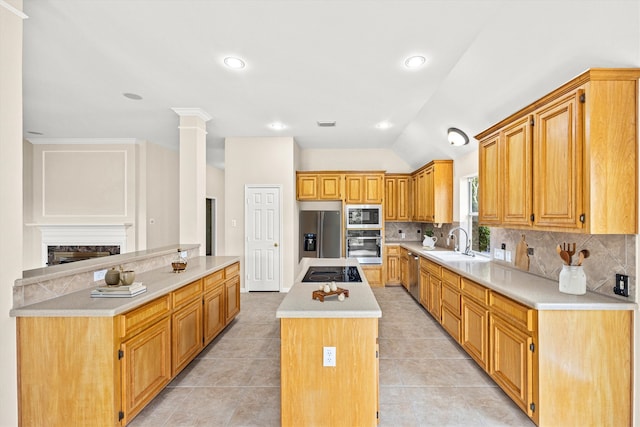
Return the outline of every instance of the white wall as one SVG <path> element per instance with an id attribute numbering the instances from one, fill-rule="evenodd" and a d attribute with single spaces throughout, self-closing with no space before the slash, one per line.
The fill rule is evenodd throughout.
<path id="1" fill-rule="evenodd" d="M 0 223 L 2 227 L 0 246 L 0 300 L 0 340 L 3 344 L 0 356 L 0 426 L 14 426 L 18 424 L 17 393 L 16 323 L 14 318 L 9 317 L 9 312 L 12 307 L 14 280 L 22 275 L 23 232 L 22 169 L 23 165 L 22 124 L 22 38 L 23 23 L 21 18 L 4 7 L 0 5 L 0 84 L 0 148 L 2 167 L 0 167 L 0 198 L 3 207 L 0 211 Z M 22 0 L 11 0 L 7 2 L 18 10 L 22 10 Z"/>
<path id="2" fill-rule="evenodd" d="M 292 137 L 254 138 L 233 137 L 225 139 L 225 234 L 226 255 L 245 256 L 244 234 L 245 202 L 245 186 L 264 184 L 281 185 L 283 240 L 281 244 L 282 270 L 282 288 L 291 287 L 296 264 L 297 222 L 297 210 L 295 192 L 295 143 Z M 241 263 L 243 277 L 245 263 Z M 234 228 L 231 221 L 237 224 Z M 243 279 L 242 283 L 243 289 L 245 284 Z"/>
<path id="3" fill-rule="evenodd" d="M 312 171 L 315 170 L 341 170 L 345 171 L 356 170 L 381 170 L 390 173 L 409 173 L 414 170 L 393 151 L 388 149 L 301 149 L 299 155 L 299 162 L 296 166 L 298 170 Z"/>
<path id="4" fill-rule="evenodd" d="M 207 165 L 206 173 L 207 177 L 206 190 L 206 194 L 207 198 L 215 198 L 217 206 L 216 217 L 217 215 L 217 222 L 215 231 L 217 238 L 217 250 L 216 255 L 222 256 L 226 255 L 225 244 L 225 172 L 222 170 L 209 165 Z"/>

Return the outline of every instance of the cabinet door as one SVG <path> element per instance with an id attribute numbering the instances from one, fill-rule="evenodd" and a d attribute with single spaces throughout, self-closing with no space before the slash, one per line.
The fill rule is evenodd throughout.
<path id="1" fill-rule="evenodd" d="M 123 425 L 131 419 L 154 397 L 158 394 L 171 379 L 171 317 L 166 317 L 128 340 L 122 343 L 123 356 L 121 360 L 122 374 L 122 393 L 123 411 L 125 415 Z"/>
<path id="2" fill-rule="evenodd" d="M 424 208 L 424 220 L 431 222 L 435 221 L 434 220 L 435 215 L 434 194 L 434 167 L 430 167 L 425 170 L 424 185 L 424 200 L 423 204 Z"/>
<path id="3" fill-rule="evenodd" d="M 202 317 L 202 300 L 200 299 L 175 312 L 172 316 L 172 370 L 173 376 L 177 375 L 203 348 Z"/>
<path id="4" fill-rule="evenodd" d="M 370 204 L 381 204 L 383 201 L 384 192 L 383 179 L 383 174 L 376 174 L 374 175 L 367 175 L 363 176 L 364 196 L 363 203 Z"/>
<path id="5" fill-rule="evenodd" d="M 410 181 L 411 182 L 410 189 L 410 201 L 411 199 L 410 208 L 410 220 L 418 220 L 418 179 L 417 175 L 412 175 Z"/>
<path id="6" fill-rule="evenodd" d="M 319 188 L 319 200 L 341 200 L 341 175 L 331 174 L 318 174 Z"/>
<path id="7" fill-rule="evenodd" d="M 382 266 L 361 266 L 367 280 L 367 281 L 371 287 L 383 287 L 384 285 L 382 278 Z"/>
<path id="8" fill-rule="evenodd" d="M 478 177 L 479 207 L 479 222 L 486 225 L 495 224 L 500 224 L 501 220 L 502 198 L 501 173 L 499 142 L 501 140 L 498 133 L 480 142 L 479 147 L 479 172 Z"/>
<path id="9" fill-rule="evenodd" d="M 345 203 L 350 204 L 354 204 L 363 203 L 364 196 L 363 191 L 363 176 L 359 175 L 345 175 L 345 186 L 346 192 L 345 199 Z"/>
<path id="10" fill-rule="evenodd" d="M 224 327 L 226 323 L 224 291 L 224 285 L 222 283 L 204 296 L 204 303 L 203 322 L 204 328 L 203 332 L 205 345 L 212 341 Z"/>
<path id="11" fill-rule="evenodd" d="M 456 342 L 460 343 L 461 337 L 461 321 L 460 317 L 454 314 L 447 306 L 443 305 L 441 310 L 442 326 L 456 341 Z"/>
<path id="12" fill-rule="evenodd" d="M 483 370 L 488 371 L 488 308 L 473 301 L 466 296 L 462 295 L 461 303 L 462 311 L 462 328 L 461 332 L 460 343 L 467 352 L 480 366 Z"/>
<path id="13" fill-rule="evenodd" d="M 396 255 L 387 255 L 386 262 L 386 284 L 397 284 L 401 283 L 400 270 L 400 257 Z"/>
<path id="14" fill-rule="evenodd" d="M 406 254 L 406 253 L 400 257 L 400 273 L 401 283 L 407 290 L 408 288 L 408 258 Z"/>
<path id="15" fill-rule="evenodd" d="M 441 280 L 430 273 L 429 277 L 429 281 L 428 310 L 432 315 L 439 322 L 441 322 Z"/>
<path id="16" fill-rule="evenodd" d="M 583 90 L 578 90 L 534 112 L 534 128 L 535 136 L 533 146 L 534 159 L 533 176 L 534 200 L 534 225 L 542 227 L 558 227 L 570 229 L 582 229 L 580 217 L 583 212 L 582 125 L 582 105 L 578 99 Z"/>
<path id="17" fill-rule="evenodd" d="M 385 177 L 385 192 L 384 209 L 385 221 L 394 221 L 398 220 L 398 192 L 397 194 L 398 179 L 395 177 Z"/>
<path id="18" fill-rule="evenodd" d="M 240 276 L 235 276 L 225 282 L 225 290 L 226 314 L 225 323 L 227 324 L 239 313 L 240 309 Z"/>
<path id="19" fill-rule="evenodd" d="M 531 158 L 532 154 L 531 137 L 531 117 L 526 116 L 503 130 L 501 134 L 502 150 L 501 154 L 503 175 L 502 179 L 504 191 L 502 218 L 502 223 L 508 225 L 531 226 L 532 202 L 532 186 L 531 181 L 532 165 Z"/>
<path id="20" fill-rule="evenodd" d="M 416 204 L 416 220 L 422 221 L 426 221 L 426 174 L 424 170 L 418 174 L 417 179 L 417 183 Z"/>
<path id="21" fill-rule="evenodd" d="M 490 314 L 490 353 L 489 374 L 500 387 L 531 417 L 533 413 L 529 405 L 532 400 L 533 388 L 533 363 L 532 358 L 533 352 L 529 349 L 533 341 L 531 336 L 511 326 L 508 322 L 497 316 Z"/>
<path id="22" fill-rule="evenodd" d="M 429 278 L 430 276 L 427 270 L 421 268 L 419 271 L 419 285 L 420 293 L 419 291 L 420 299 L 420 303 L 424 308 L 428 310 L 429 304 Z"/>
<path id="23" fill-rule="evenodd" d="M 399 177 L 395 180 L 397 181 L 396 192 L 396 219 L 399 221 L 409 221 L 411 217 L 410 206 L 410 177 Z"/>
<path id="24" fill-rule="evenodd" d="M 297 200 L 318 200 L 318 184 L 317 175 L 313 174 L 299 174 L 297 177 Z"/>

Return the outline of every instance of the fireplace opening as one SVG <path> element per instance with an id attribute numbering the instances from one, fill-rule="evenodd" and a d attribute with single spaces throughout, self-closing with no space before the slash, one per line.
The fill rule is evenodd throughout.
<path id="1" fill-rule="evenodd" d="M 58 246 L 48 246 L 47 249 L 48 257 L 47 265 L 51 266 L 52 265 L 62 264 L 89 259 L 99 257 L 120 254 L 120 246 L 116 245 L 107 246 L 87 245 L 60 245 Z"/>

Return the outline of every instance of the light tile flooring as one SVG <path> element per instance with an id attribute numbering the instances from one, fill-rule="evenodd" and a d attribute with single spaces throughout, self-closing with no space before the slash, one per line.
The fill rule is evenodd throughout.
<path id="1" fill-rule="evenodd" d="M 535 426 L 420 306 L 400 287 L 374 288 L 374 292 L 383 312 L 379 325 L 380 347 L 380 426 L 518 426 L 531 427 Z M 280 426 L 280 412 L 279 323 L 274 313 L 286 294 L 272 293 L 241 294 L 241 312 L 233 323 L 218 337 L 131 422 L 129 426 L 176 426 Z"/>

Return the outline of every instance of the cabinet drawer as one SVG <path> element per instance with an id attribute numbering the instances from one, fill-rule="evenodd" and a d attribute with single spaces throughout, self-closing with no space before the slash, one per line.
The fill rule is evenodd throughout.
<path id="1" fill-rule="evenodd" d="M 240 269 L 240 265 L 239 263 L 235 263 L 231 265 L 226 267 L 224 271 L 225 271 L 225 279 L 229 279 L 236 275 L 239 275 Z"/>
<path id="2" fill-rule="evenodd" d="M 400 246 L 398 245 L 388 245 L 390 246 L 386 246 L 387 254 L 388 255 L 400 255 Z"/>
<path id="3" fill-rule="evenodd" d="M 443 282 L 445 282 L 449 284 L 453 287 L 459 289 L 460 287 L 460 276 L 457 274 L 445 268 L 442 268 L 442 278 Z"/>
<path id="4" fill-rule="evenodd" d="M 463 293 L 474 299 L 479 302 L 486 305 L 489 303 L 489 290 L 483 286 L 469 280 L 462 278 L 461 285 Z"/>
<path id="5" fill-rule="evenodd" d="M 225 279 L 225 269 L 221 269 L 209 275 L 204 278 L 204 293 L 208 292 L 214 289 L 218 285 L 223 283 Z"/>
<path id="6" fill-rule="evenodd" d="M 424 269 L 433 275 L 437 276 L 439 279 L 441 276 L 442 267 L 439 265 L 424 258 L 420 258 L 420 269 Z"/>
<path id="7" fill-rule="evenodd" d="M 461 314 L 461 297 L 459 292 L 451 287 L 448 283 L 442 283 L 441 294 L 442 302 L 443 306 L 447 306 L 455 315 L 460 316 Z"/>
<path id="8" fill-rule="evenodd" d="M 491 292 L 490 297 L 490 310 L 507 317 L 511 321 L 514 326 L 522 328 L 528 331 L 534 331 L 535 327 L 535 310 L 525 306 L 510 299 L 494 292 Z"/>
<path id="9" fill-rule="evenodd" d="M 172 305 L 174 309 L 190 302 L 198 298 L 202 295 L 202 280 L 198 278 L 198 280 L 182 287 L 179 289 L 171 293 L 172 297 Z"/>
<path id="10" fill-rule="evenodd" d="M 152 324 L 163 317 L 169 314 L 170 310 L 171 310 L 170 295 L 168 294 L 131 311 L 121 315 L 122 325 L 121 337 L 132 335 L 135 332 Z"/>

